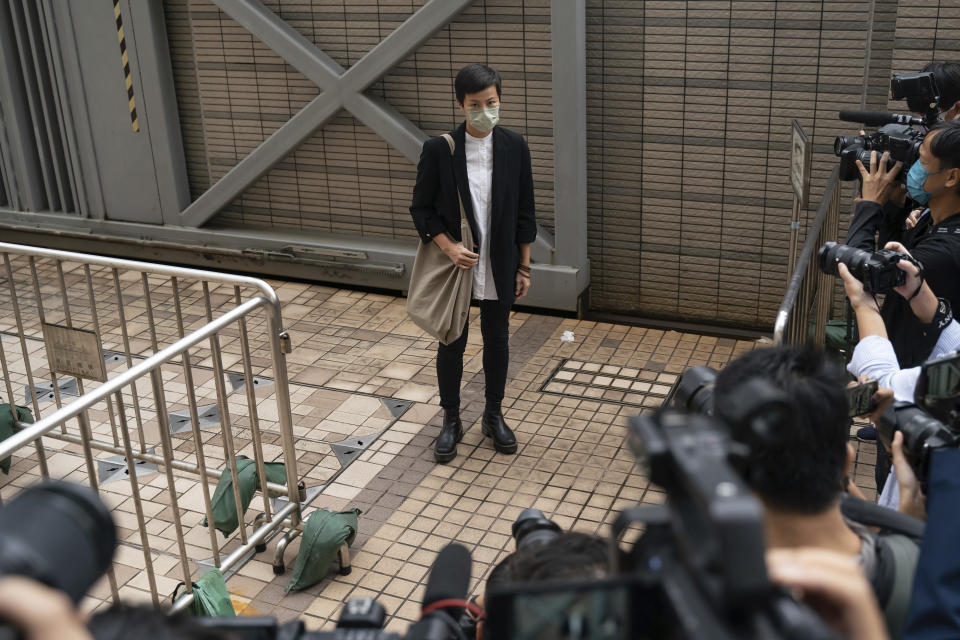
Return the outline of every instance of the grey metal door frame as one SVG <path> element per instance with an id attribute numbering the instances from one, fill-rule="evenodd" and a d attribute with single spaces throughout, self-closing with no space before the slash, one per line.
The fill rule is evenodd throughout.
<path id="1" fill-rule="evenodd" d="M 202 226 L 344 108 L 414 163 L 427 135 L 390 105 L 363 92 L 458 15 L 473 0 L 430 0 L 352 67 L 345 69 L 258 0 L 213 0 L 226 13 L 319 87 L 321 93 L 178 215 L 164 215 L 164 225 L 154 225 L 0 209 L 0 225 L 23 232 L 56 231 L 61 234 L 105 243 L 113 239 L 126 245 L 115 245 L 115 252 L 138 253 L 144 245 L 185 253 L 179 259 L 199 264 L 198 249 L 249 270 L 252 260 L 258 271 L 404 290 L 416 248 L 411 242 L 378 240 L 319 234 L 308 236 L 268 231 L 247 232 L 241 229 L 203 230 Z M 533 248 L 535 284 L 527 301 L 528 305 L 575 311 L 589 280 L 586 213 L 586 81 L 585 0 L 551 0 L 552 51 L 553 55 L 555 238 L 542 229 Z M 162 130 L 170 139 L 172 127 L 164 120 Z M 60 239 L 60 245 L 76 246 Z"/>

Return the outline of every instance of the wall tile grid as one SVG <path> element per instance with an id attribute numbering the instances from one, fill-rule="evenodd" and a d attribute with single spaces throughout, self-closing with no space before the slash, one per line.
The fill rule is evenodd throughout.
<path id="1" fill-rule="evenodd" d="M 886 108 L 889 73 L 919 69 L 928 59 L 960 59 L 960 42 L 953 35 L 960 24 L 960 9 L 943 0 L 772 1 L 687 0 L 587 0 L 588 233 L 592 271 L 592 308 L 645 316 L 769 328 L 785 286 L 792 195 L 788 175 L 791 119 L 797 118 L 814 142 L 811 201 L 801 217 L 808 225 L 836 160 L 832 153 L 833 137 L 856 130 L 835 116 L 842 108 Z M 207 0 L 165 0 L 192 192 L 195 197 L 318 93 L 309 82 Z M 504 73 L 504 124 L 525 134 L 532 148 L 540 221 L 551 229 L 553 170 L 549 0 L 479 0 L 371 89 L 433 136 L 455 125 L 451 79 L 461 65 L 485 59 Z M 281 228 L 392 238 L 414 238 L 408 208 L 416 167 L 344 111 L 213 220 L 214 225 Z M 347 68 L 424 3 L 396 0 L 354 2 L 269 0 L 264 3 Z M 843 190 L 844 203 L 853 199 L 853 184 Z M 841 236 L 848 221 L 841 215 Z"/>
<path id="2" fill-rule="evenodd" d="M 318 89 L 208 0 L 165 0 L 165 5 L 193 198 L 197 196 L 318 94 Z M 549 0 L 478 0 L 368 91 L 384 99 L 430 135 L 440 135 L 460 122 L 454 110 L 453 79 L 458 69 L 471 62 L 487 61 L 504 75 L 502 124 L 526 136 L 533 156 L 537 202 L 546 227 L 552 228 L 553 192 L 551 69 Z M 408 208 L 416 173 L 416 166 L 344 110 L 214 219 L 213 225 L 279 228 L 390 238 L 415 238 Z M 368 0 L 364 2 L 268 0 L 264 4 L 347 69 L 357 61 L 425 3 L 397 0 Z"/>

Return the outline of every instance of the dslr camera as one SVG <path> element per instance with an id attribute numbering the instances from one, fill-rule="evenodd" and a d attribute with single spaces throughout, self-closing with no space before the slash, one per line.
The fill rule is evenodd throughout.
<path id="1" fill-rule="evenodd" d="M 877 295 L 886 293 L 906 282 L 906 273 L 897 266 L 901 259 L 917 264 L 915 260 L 906 254 L 889 250 L 867 251 L 834 242 L 825 242 L 818 252 L 818 262 L 820 270 L 827 275 L 838 275 L 838 263 L 844 263 L 852 275 L 863 283 L 865 291 Z"/>
<path id="2" fill-rule="evenodd" d="M 895 100 L 906 100 L 908 107 L 911 111 L 925 114 L 920 118 L 908 115 L 879 112 L 840 111 L 840 120 L 858 122 L 868 125 L 882 125 L 876 132 L 860 136 L 839 136 L 835 139 L 834 152 L 840 159 L 839 178 L 844 181 L 851 181 L 860 178 L 860 173 L 855 161 L 860 160 L 865 166 L 869 166 L 871 152 L 876 151 L 879 155 L 889 151 L 892 163 L 899 161 L 904 164 L 899 178 L 904 179 L 911 166 L 919 159 L 919 151 L 927 129 L 939 120 L 940 94 L 933 72 L 894 75 L 891 80 L 891 98 Z M 922 125 L 923 129 L 914 128 Z"/>
<path id="3" fill-rule="evenodd" d="M 914 402 L 897 402 L 882 416 L 878 426 L 878 436 L 887 447 L 891 446 L 896 431 L 903 432 L 903 451 L 925 492 L 931 457 L 936 450 L 960 447 L 960 352 L 954 352 L 946 356 L 929 360 L 922 365 L 914 394 Z"/>

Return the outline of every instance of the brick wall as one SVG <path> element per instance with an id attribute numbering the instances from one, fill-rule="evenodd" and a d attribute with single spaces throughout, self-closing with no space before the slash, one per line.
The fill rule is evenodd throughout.
<path id="1" fill-rule="evenodd" d="M 759 1 L 699 0 L 587 0 L 589 243 L 592 269 L 591 304 L 596 309 L 646 316 L 752 327 L 770 327 L 785 286 L 792 194 L 789 182 L 790 121 L 796 117 L 813 141 L 812 201 L 802 217 L 810 221 L 834 163 L 833 138 L 856 129 L 835 119 L 842 108 L 886 108 L 890 72 L 917 70 L 931 59 L 960 59 L 960 6 L 947 0 Z M 165 0 L 191 187 L 195 198 L 318 93 L 309 82 L 207 0 Z M 533 153 L 539 219 L 547 229 L 553 228 L 553 159 L 549 0 L 479 0 L 371 89 L 432 136 L 456 125 L 451 78 L 466 63 L 486 60 L 504 74 L 503 124 L 526 135 Z M 347 113 L 341 113 L 212 221 L 214 225 L 279 228 L 393 238 L 415 237 L 407 209 L 416 167 Z M 265 4 L 347 68 L 423 4 L 422 0 L 265 0 Z"/>

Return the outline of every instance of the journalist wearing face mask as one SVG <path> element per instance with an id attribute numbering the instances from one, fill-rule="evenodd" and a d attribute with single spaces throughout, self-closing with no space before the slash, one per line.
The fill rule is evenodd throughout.
<path id="1" fill-rule="evenodd" d="M 953 120 L 939 123 L 933 127 L 923 140 L 918 160 L 908 169 L 906 185 L 910 198 L 927 208 L 919 217 L 915 226 L 902 232 L 902 244 L 923 266 L 925 280 L 938 295 L 948 300 L 954 309 L 960 309 L 960 121 Z M 868 251 L 873 251 L 873 236 L 880 209 L 894 188 L 901 167 L 899 162 L 890 169 L 885 156 L 872 158 L 870 169 L 860 167 L 863 180 L 862 199 L 858 202 L 846 243 Z M 881 310 L 885 325 L 901 368 L 917 366 L 927 359 L 938 337 L 936 329 L 922 324 L 911 312 L 908 301 L 900 296 L 887 296 Z"/>
<path id="2" fill-rule="evenodd" d="M 481 422 L 482 435 L 492 438 L 493 447 L 500 453 L 513 454 L 517 449 L 517 440 L 503 417 L 503 403 L 509 358 L 509 316 L 512 303 L 526 296 L 531 286 L 530 246 L 537 236 L 530 151 L 522 136 L 499 125 L 501 110 L 501 76 L 487 65 L 471 64 L 459 71 L 454 83 L 457 111 L 464 121 L 445 137 L 433 138 L 424 143 L 410 210 L 422 243 L 435 243 L 457 268 L 471 272 L 472 298 L 479 309 L 483 348 L 482 361 L 485 386 L 485 406 Z M 468 316 L 461 335 L 448 344 L 438 343 L 436 364 L 440 402 L 444 412 L 442 430 L 434 444 L 435 460 L 446 463 L 454 458 L 464 430 L 460 415 L 463 358 L 470 323 Z M 461 229 L 461 203 L 473 242 L 473 251 L 464 245 Z"/>

